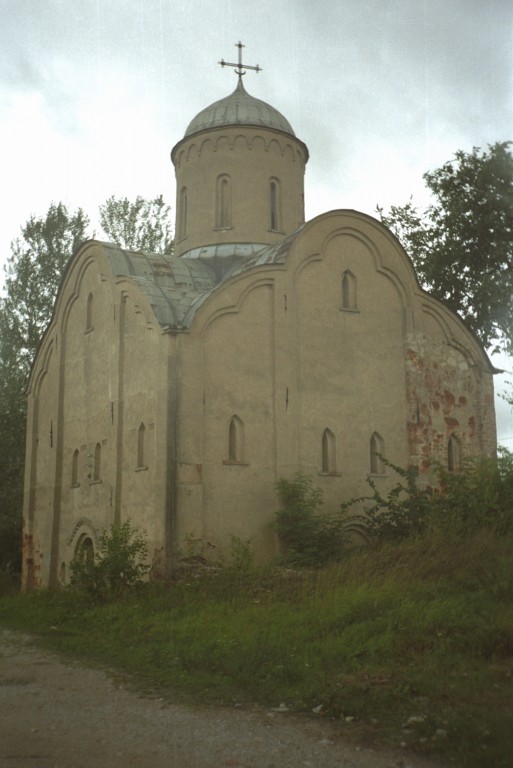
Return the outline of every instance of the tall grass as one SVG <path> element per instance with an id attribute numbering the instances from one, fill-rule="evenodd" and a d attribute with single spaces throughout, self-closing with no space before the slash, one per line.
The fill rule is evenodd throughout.
<path id="1" fill-rule="evenodd" d="M 452 758 L 460 766 L 509 768 L 513 749 L 513 542 L 487 527 L 467 534 L 447 535 L 436 529 L 400 542 L 384 542 L 350 554 L 342 561 L 320 570 L 219 571 L 216 575 L 190 576 L 166 587 L 149 585 L 121 602 L 98 605 L 70 590 L 7 596 L 0 601 L 0 624 L 33 632 L 41 642 L 64 653 L 84 656 L 134 676 L 140 686 L 171 697 L 192 696 L 195 700 L 243 704 L 252 700 L 274 707 L 284 703 L 290 710 L 320 713 L 311 716 L 335 718 L 349 738 L 388 744 Z"/>

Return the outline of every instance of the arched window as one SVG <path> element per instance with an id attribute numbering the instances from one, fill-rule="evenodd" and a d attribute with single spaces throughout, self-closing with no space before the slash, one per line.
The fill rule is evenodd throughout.
<path id="1" fill-rule="evenodd" d="M 144 423 L 141 423 L 138 429 L 137 440 L 137 465 L 140 469 L 145 466 L 145 433 L 146 429 Z"/>
<path id="2" fill-rule="evenodd" d="M 97 443 L 95 447 L 94 456 L 93 479 L 94 483 L 100 481 L 101 477 L 101 444 Z"/>
<path id="3" fill-rule="evenodd" d="M 447 448 L 447 464 L 449 472 L 458 472 L 461 468 L 461 445 L 459 440 L 454 434 L 449 437 Z"/>
<path id="4" fill-rule="evenodd" d="M 280 231 L 281 227 L 281 208 L 280 187 L 280 183 L 278 179 L 272 178 L 270 181 L 269 193 L 270 197 L 270 230 L 275 231 Z"/>
<path id="5" fill-rule="evenodd" d="M 179 200 L 178 223 L 178 239 L 182 239 L 186 237 L 187 231 L 187 206 L 188 202 L 187 193 L 187 188 L 183 186 L 180 192 Z"/>
<path id="6" fill-rule="evenodd" d="M 322 474 L 331 474 L 336 473 L 336 442 L 334 433 L 327 427 L 322 434 L 321 448 L 322 466 Z"/>
<path id="7" fill-rule="evenodd" d="M 346 270 L 343 274 L 341 283 L 342 303 L 342 309 L 351 310 L 357 309 L 356 278 L 350 270 Z"/>
<path id="8" fill-rule="evenodd" d="M 235 415 L 230 419 L 228 431 L 228 462 L 242 463 L 244 456 L 244 426 L 242 420 L 237 416 Z"/>
<path id="9" fill-rule="evenodd" d="M 231 215 L 231 181 L 229 176 L 224 174 L 217 177 L 216 188 L 216 228 L 228 228 L 232 226 Z"/>
<path id="10" fill-rule="evenodd" d="M 82 562 L 92 563 L 94 559 L 94 546 L 92 538 L 88 534 L 83 534 L 79 539 L 76 546 L 74 556 L 76 560 L 80 560 Z"/>
<path id="11" fill-rule="evenodd" d="M 86 309 L 86 326 L 85 328 L 86 332 L 93 330 L 93 294 L 89 293 L 87 298 Z"/>
<path id="12" fill-rule="evenodd" d="M 78 449 L 74 451 L 72 458 L 71 484 L 73 488 L 79 485 L 78 480 L 78 473 L 79 453 Z"/>
<path id="13" fill-rule="evenodd" d="M 374 432 L 371 437 L 370 444 L 370 474 L 385 474 L 385 466 L 379 457 L 384 457 L 385 453 L 385 446 L 383 438 L 376 432 Z"/>

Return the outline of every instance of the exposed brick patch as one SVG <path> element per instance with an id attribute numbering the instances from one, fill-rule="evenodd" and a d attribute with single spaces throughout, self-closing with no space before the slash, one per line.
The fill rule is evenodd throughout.
<path id="1" fill-rule="evenodd" d="M 489 372 L 470 365 L 462 352 L 448 345 L 442 337 L 429 339 L 420 334 L 410 334 L 407 339 L 406 368 L 409 413 L 407 429 L 410 442 L 410 463 L 419 467 L 422 472 L 429 472 L 429 458 L 446 466 L 448 440 L 453 434 L 460 444 L 463 457 L 485 454 L 492 455 L 496 447 L 495 421 L 493 407 L 493 384 Z"/>

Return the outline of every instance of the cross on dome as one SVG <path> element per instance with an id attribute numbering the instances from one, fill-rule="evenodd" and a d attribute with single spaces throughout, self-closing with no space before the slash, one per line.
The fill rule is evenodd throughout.
<path id="1" fill-rule="evenodd" d="M 245 47 L 240 41 L 235 45 L 239 48 L 238 57 L 238 63 L 225 62 L 223 58 L 218 62 L 222 67 L 226 66 L 230 66 L 235 68 L 235 72 L 239 77 L 240 82 L 242 77 L 246 73 L 245 69 L 250 69 L 259 72 L 263 70 L 258 64 L 255 66 L 244 64 L 242 62 L 242 48 Z"/>

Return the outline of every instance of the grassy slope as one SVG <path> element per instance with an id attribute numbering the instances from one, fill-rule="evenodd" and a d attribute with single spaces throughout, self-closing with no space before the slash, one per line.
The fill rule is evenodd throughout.
<path id="1" fill-rule="evenodd" d="M 471 537 L 451 538 L 433 535 L 395 545 L 384 545 L 356 553 L 341 564 L 318 572 L 272 571 L 241 574 L 227 570 L 212 576 L 190 577 L 164 589 L 147 585 L 142 592 L 120 603 L 94 606 L 70 591 L 8 596 L 0 600 L 0 625 L 38 633 L 42 643 L 60 651 L 90 658 L 134 675 L 146 688 L 211 701 L 235 702 L 256 701 L 276 707 L 283 702 L 291 709 L 308 711 L 321 707 L 321 716 L 337 718 L 350 738 L 380 742 L 453 758 L 458 765 L 493 768 L 510 767 L 513 740 L 513 542 L 481 530 Z"/>

